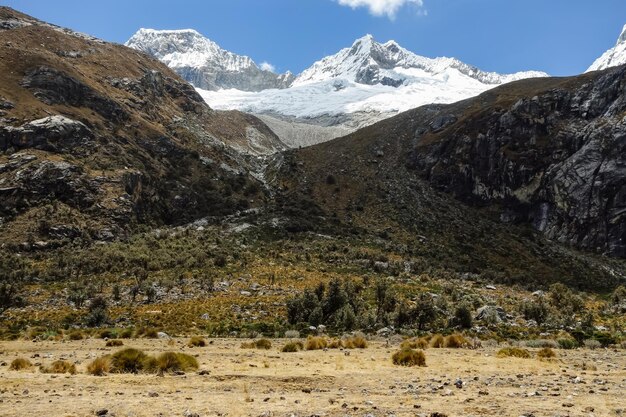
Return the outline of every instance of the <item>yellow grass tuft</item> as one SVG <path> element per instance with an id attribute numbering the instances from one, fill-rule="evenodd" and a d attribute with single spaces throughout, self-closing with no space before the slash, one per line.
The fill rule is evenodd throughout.
<path id="1" fill-rule="evenodd" d="M 343 340 L 343 346 L 347 349 L 363 349 L 367 348 L 367 342 L 365 338 L 361 336 L 353 336 Z"/>
<path id="2" fill-rule="evenodd" d="M 108 355 L 103 357 L 97 358 L 90 363 L 87 367 L 87 373 L 96 376 L 103 376 L 110 372 L 111 366 L 111 359 Z"/>
<path id="3" fill-rule="evenodd" d="M 543 348 L 537 352 L 537 358 L 542 359 L 552 359 L 557 357 L 556 353 L 553 349 L 546 347 L 547 348 Z"/>
<path id="4" fill-rule="evenodd" d="M 207 344 L 205 339 L 203 337 L 199 336 L 193 336 L 188 342 L 188 346 L 191 347 L 206 347 Z"/>
<path id="5" fill-rule="evenodd" d="M 68 361 L 62 360 L 58 360 L 53 362 L 50 366 L 46 367 L 42 365 L 39 370 L 43 373 L 60 374 L 68 373 L 73 375 L 76 374 L 76 366 Z"/>
<path id="6" fill-rule="evenodd" d="M 510 357 L 525 358 L 530 358 L 531 356 L 530 352 L 526 349 L 513 347 L 509 347 L 498 350 L 497 357 L 502 358 Z"/>
<path id="7" fill-rule="evenodd" d="M 32 367 L 32 363 L 27 359 L 23 358 L 15 358 L 11 363 L 9 369 L 12 370 L 18 371 L 26 369 Z"/>
<path id="8" fill-rule="evenodd" d="M 420 350 L 416 350 L 408 348 L 400 350 L 393 354 L 392 360 L 395 365 L 406 366 L 426 366 L 426 361 L 424 352 Z"/>
<path id="9" fill-rule="evenodd" d="M 309 336 L 306 341 L 305 345 L 305 349 L 308 350 L 318 350 L 322 349 L 327 348 L 328 344 L 328 342 L 326 338 L 319 336 Z"/>

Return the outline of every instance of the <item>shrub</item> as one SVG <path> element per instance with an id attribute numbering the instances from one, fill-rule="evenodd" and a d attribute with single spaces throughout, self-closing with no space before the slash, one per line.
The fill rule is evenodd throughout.
<path id="1" fill-rule="evenodd" d="M 8 283 L 10 282 L 2 282 L 0 285 L 0 312 L 9 308 L 24 305 L 24 300 L 21 295 L 22 287 L 20 283 L 16 282 Z"/>
<path id="2" fill-rule="evenodd" d="M 103 297 L 99 296 L 91 300 L 86 318 L 86 325 L 90 327 L 97 327 L 105 323 L 108 319 L 108 308 L 106 300 Z"/>
<path id="3" fill-rule="evenodd" d="M 271 349 L 272 345 L 271 341 L 267 339 L 260 339 L 255 342 L 255 344 L 257 349 L 263 349 L 267 350 Z"/>
<path id="4" fill-rule="evenodd" d="M 521 311 L 523 315 L 526 320 L 533 320 L 539 325 L 541 325 L 547 321 L 550 315 L 549 305 L 545 302 L 543 298 L 539 298 L 538 300 L 525 302 L 521 307 Z"/>
<path id="5" fill-rule="evenodd" d="M 592 339 L 587 339 L 583 341 L 583 346 L 584 344 L 585 348 L 593 350 L 600 348 L 602 346 L 600 342 L 598 340 Z"/>
<path id="6" fill-rule="evenodd" d="M 104 339 L 111 339 L 116 337 L 116 332 L 110 329 L 102 329 L 98 334 L 99 338 Z"/>
<path id="7" fill-rule="evenodd" d="M 282 347 L 281 351 L 286 353 L 297 352 L 303 349 L 303 345 L 302 342 L 297 341 L 299 342 L 289 342 Z"/>
<path id="8" fill-rule="evenodd" d="M 84 337 L 83 332 L 79 330 L 72 330 L 68 335 L 68 339 L 73 341 L 82 340 Z"/>
<path id="9" fill-rule="evenodd" d="M 133 329 L 128 328 L 121 331 L 119 335 L 120 338 L 125 339 L 131 338 L 133 335 Z"/>
<path id="10" fill-rule="evenodd" d="M 338 339 L 334 338 L 336 339 L 330 339 L 327 344 L 327 348 L 330 349 L 339 349 L 344 347 L 344 342 L 340 339 Z"/>
<path id="11" fill-rule="evenodd" d="M 444 347 L 444 343 L 445 341 L 444 337 L 440 334 L 436 334 L 430 339 L 429 343 L 430 347 L 436 348 L 440 348 Z"/>
<path id="12" fill-rule="evenodd" d="M 149 356 L 137 349 L 131 348 L 127 348 L 113 354 L 111 357 L 111 372 L 118 373 L 137 373 L 145 369 Z"/>
<path id="13" fill-rule="evenodd" d="M 514 347 L 509 347 L 498 350 L 497 357 L 504 358 L 509 357 L 526 358 L 530 358 L 531 356 L 530 352 L 526 349 Z"/>
<path id="14" fill-rule="evenodd" d="M 118 339 L 114 339 L 107 341 L 105 346 L 108 347 L 116 347 L 123 346 L 123 341 Z"/>
<path id="15" fill-rule="evenodd" d="M 308 350 L 317 350 L 326 348 L 328 344 L 326 338 L 318 336 L 309 336 L 306 341 L 305 345 L 305 349 Z"/>
<path id="16" fill-rule="evenodd" d="M 109 372 L 111 368 L 111 359 L 108 355 L 103 357 L 97 358 L 90 363 L 87 367 L 87 372 L 92 375 L 97 376 L 103 376 Z"/>
<path id="17" fill-rule="evenodd" d="M 395 365 L 406 366 L 426 366 L 425 355 L 423 351 L 406 348 L 400 350 L 393 354 L 392 360 Z"/>
<path id="18" fill-rule="evenodd" d="M 569 315 L 580 312 L 584 306 L 583 300 L 568 287 L 561 283 L 557 283 L 550 286 L 550 296 L 552 304 L 564 315 Z"/>
<path id="19" fill-rule="evenodd" d="M 465 337 L 459 334 L 455 334 L 447 336 L 444 339 L 443 346 L 446 348 L 460 348 L 469 346 L 469 343 Z"/>
<path id="20" fill-rule="evenodd" d="M 574 349 L 578 347 L 579 346 L 578 342 L 574 339 L 566 338 L 561 338 L 563 339 L 558 339 L 557 341 L 559 348 L 564 349 Z"/>
<path id="21" fill-rule="evenodd" d="M 188 345 L 190 347 L 204 347 L 207 345 L 206 340 L 202 337 L 198 336 L 194 336 L 189 340 Z"/>
<path id="22" fill-rule="evenodd" d="M 365 338 L 361 336 L 353 336 L 343 340 L 343 346 L 348 349 L 363 349 L 367 348 L 367 342 Z"/>
<path id="23" fill-rule="evenodd" d="M 29 368 L 33 365 L 32 364 L 28 359 L 22 358 L 15 358 L 11 363 L 9 369 L 12 370 L 18 371 Z"/>
<path id="24" fill-rule="evenodd" d="M 266 339 L 259 339 L 259 340 L 248 342 L 242 342 L 240 347 L 246 349 L 264 349 L 268 350 L 271 348 L 272 344 L 270 340 Z"/>
<path id="25" fill-rule="evenodd" d="M 618 341 L 614 336 L 607 332 L 595 332 L 593 335 L 593 339 L 597 340 L 601 345 L 603 347 L 607 347 L 611 345 L 617 344 Z"/>
<path id="26" fill-rule="evenodd" d="M 148 328 L 143 331 L 143 336 L 146 338 L 154 339 L 158 338 L 158 330 L 153 328 Z"/>
<path id="27" fill-rule="evenodd" d="M 543 348 L 537 352 L 537 357 L 540 359 L 551 359 L 556 357 L 556 353 L 552 349 L 548 347 Z"/>
<path id="28" fill-rule="evenodd" d="M 73 375 L 76 374 L 76 366 L 68 361 L 62 360 L 58 360 L 53 362 L 50 366 L 46 367 L 42 365 L 39 370 L 43 373 L 60 374 L 68 373 Z"/>
<path id="29" fill-rule="evenodd" d="M 461 328 L 468 329 L 473 326 L 473 322 L 472 313 L 467 306 L 464 305 L 459 307 L 455 310 L 454 319 L 454 324 L 460 326 Z"/>
<path id="30" fill-rule="evenodd" d="M 184 353 L 166 352 L 159 355 L 156 359 L 156 370 L 160 372 L 171 372 L 197 370 L 199 366 L 197 360 L 192 356 Z"/>

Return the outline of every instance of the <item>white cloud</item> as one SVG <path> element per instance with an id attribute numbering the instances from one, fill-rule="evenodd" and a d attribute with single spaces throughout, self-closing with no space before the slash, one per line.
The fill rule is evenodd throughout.
<path id="1" fill-rule="evenodd" d="M 259 66 L 261 70 L 273 72 L 275 72 L 275 66 L 267 62 L 261 62 Z"/>
<path id="2" fill-rule="evenodd" d="M 360 7 L 367 7 L 372 15 L 377 16 L 381 16 L 385 15 L 392 19 L 394 19 L 398 10 L 407 4 L 413 4 L 419 7 L 423 7 L 423 0 L 337 0 L 340 5 L 348 6 L 354 9 Z"/>

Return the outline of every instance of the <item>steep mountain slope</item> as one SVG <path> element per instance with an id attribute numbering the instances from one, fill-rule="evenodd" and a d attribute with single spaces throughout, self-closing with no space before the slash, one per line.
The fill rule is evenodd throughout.
<path id="1" fill-rule="evenodd" d="M 248 173 L 257 159 L 248 157 L 242 150 L 253 154 L 255 146 L 283 146 L 259 119 L 237 112 L 219 112 L 211 110 L 191 86 L 163 64 L 129 48 L 108 43 L 42 22 L 2 6 L 0 10 L 0 194 L 0 236 L 3 244 L 41 241 L 40 246 L 52 245 L 68 239 L 111 239 L 121 236 L 137 225 L 180 224 L 202 216 L 227 214 L 249 206 L 260 188 Z"/>
<path id="2" fill-rule="evenodd" d="M 448 103 L 474 96 L 497 85 L 523 78 L 547 76 L 547 74 L 534 71 L 505 75 L 483 71 L 452 58 L 428 58 L 417 55 L 401 47 L 395 42 L 377 43 L 370 34 L 355 41 L 353 45 L 315 63 L 293 80 L 289 79 L 288 88 L 269 88 L 262 91 L 223 85 L 223 89 L 205 88 L 195 75 L 188 74 L 185 68 L 181 69 L 180 62 L 197 60 L 196 47 L 192 52 L 168 55 L 160 50 L 170 51 L 170 32 L 165 32 L 160 39 L 155 36 L 155 43 L 143 36 L 132 38 L 128 45 L 150 53 L 172 67 L 198 88 L 199 93 L 212 106 L 219 109 L 234 109 L 279 118 L 273 123 L 288 122 L 289 126 L 281 125 L 281 139 L 293 146 L 307 145 L 335 137 L 344 132 L 352 131 L 398 113 L 424 104 L 435 103 Z M 205 39 L 205 43 L 215 45 L 210 41 Z"/>
<path id="3" fill-rule="evenodd" d="M 591 65 L 587 70 L 587 72 L 591 71 L 602 70 L 611 67 L 626 64 L 626 26 L 625 24 L 615 46 L 608 50 Z"/>
<path id="4" fill-rule="evenodd" d="M 245 91 L 256 91 L 273 88 L 287 88 L 293 80 L 293 75 L 289 73 L 278 75 L 270 71 L 261 69 L 248 56 L 241 56 L 224 50 L 215 43 L 203 36 L 195 30 L 164 30 L 140 29 L 126 42 L 126 46 L 142 51 L 162 61 L 185 79 L 197 87 L 205 90 L 234 89 Z"/>
<path id="5" fill-rule="evenodd" d="M 508 227 L 508 233 L 515 233 L 510 224 L 529 225 L 554 241 L 587 250 L 626 258 L 626 66 L 569 78 L 547 78 L 517 81 L 486 92 L 477 97 L 449 105 L 427 106 L 412 110 L 342 138 L 293 153 L 294 165 L 284 165 L 287 187 L 311 194 L 321 205 L 341 218 L 358 219 L 365 224 L 385 223 L 394 218 L 397 223 L 388 230 L 419 234 L 422 228 L 438 229 L 442 234 L 464 235 L 469 247 L 489 245 L 484 239 L 499 235 L 499 228 Z M 479 210 L 501 224 L 488 231 L 473 234 L 476 213 L 429 195 L 431 186 Z M 526 256 L 513 247 L 509 247 L 509 256 Z M 294 170 L 298 183 L 293 183 L 290 169 Z M 475 256 L 477 251 L 468 249 L 469 256 Z M 442 202 L 437 209 L 433 200 Z"/>

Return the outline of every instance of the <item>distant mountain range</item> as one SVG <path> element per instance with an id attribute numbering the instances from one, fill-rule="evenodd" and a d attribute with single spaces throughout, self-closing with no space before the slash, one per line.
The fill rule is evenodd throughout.
<path id="1" fill-rule="evenodd" d="M 296 77 L 292 73 L 276 74 L 262 69 L 249 58 L 228 52 L 194 30 L 162 31 L 141 29 L 125 44 L 149 54 L 165 63 L 194 85 L 203 97 L 214 109 L 239 110 L 252 113 L 270 115 L 290 124 L 276 127 L 276 120 L 264 119 L 272 128 L 282 130 L 281 139 L 292 146 L 312 144 L 339 136 L 403 111 L 429 103 L 449 103 L 475 96 L 493 87 L 519 79 L 549 76 L 544 72 L 530 71 L 504 75 L 492 72 L 486 72 L 453 58 L 427 58 L 404 49 L 394 41 L 379 44 L 370 34 L 358 39 L 352 45 L 315 63 Z M 300 130 L 296 132 L 283 129 L 302 122 L 333 129 L 330 134 L 318 134 L 312 139 Z"/>

